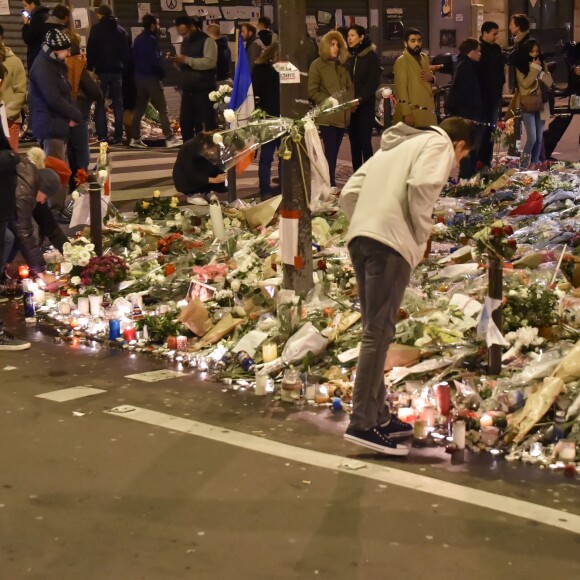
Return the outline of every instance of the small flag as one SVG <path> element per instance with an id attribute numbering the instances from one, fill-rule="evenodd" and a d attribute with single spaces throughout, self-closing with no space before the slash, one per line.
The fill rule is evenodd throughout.
<path id="1" fill-rule="evenodd" d="M 243 125 L 247 123 L 251 114 L 255 110 L 254 96 L 251 78 L 251 72 L 243 40 L 240 35 L 238 46 L 238 59 L 235 71 L 233 93 L 232 91 L 230 106 L 236 113 L 238 117 L 238 125 Z"/>

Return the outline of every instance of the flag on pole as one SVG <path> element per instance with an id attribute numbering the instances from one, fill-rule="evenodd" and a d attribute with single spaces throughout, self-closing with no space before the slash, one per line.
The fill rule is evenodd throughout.
<path id="1" fill-rule="evenodd" d="M 254 96 L 251 78 L 251 72 L 243 40 L 240 35 L 238 46 L 238 58 L 235 71 L 233 93 L 232 91 L 230 106 L 236 113 L 238 117 L 238 125 L 243 125 L 247 123 L 251 114 L 255 110 Z"/>

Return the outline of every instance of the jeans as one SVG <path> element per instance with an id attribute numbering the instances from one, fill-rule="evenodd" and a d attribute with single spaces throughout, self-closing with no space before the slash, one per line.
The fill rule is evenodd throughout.
<path id="1" fill-rule="evenodd" d="M 364 105 L 358 107 L 358 109 L 351 114 L 350 124 L 348 128 L 348 133 L 350 142 L 353 171 L 356 172 L 361 165 L 372 157 L 373 153 L 372 142 L 372 133 L 374 122 L 374 110 L 373 106 Z"/>
<path id="2" fill-rule="evenodd" d="M 71 186 L 74 190 L 75 183 L 74 179 L 78 170 L 83 169 L 88 170 L 90 162 L 89 134 L 88 121 L 85 120 L 74 127 L 71 127 L 69 131 L 69 140 L 67 145 L 67 149 L 69 165 L 72 173 L 71 178 Z"/>
<path id="3" fill-rule="evenodd" d="M 141 120 L 150 101 L 158 112 L 161 126 L 165 137 L 169 138 L 173 136 L 168 114 L 166 101 L 161 81 L 157 78 L 153 77 L 136 77 L 137 96 L 135 109 L 134 109 L 130 136 L 132 139 L 139 140 L 141 136 Z"/>
<path id="4" fill-rule="evenodd" d="M 522 117 L 526 135 L 526 139 L 523 152 L 526 159 L 529 159 L 529 164 L 538 164 L 542 147 L 544 121 L 541 120 L 540 112 L 530 113 L 522 112 Z"/>
<path id="5" fill-rule="evenodd" d="M 329 167 L 330 183 L 331 187 L 335 187 L 336 185 L 335 173 L 339 150 L 346 129 L 332 126 L 320 126 L 320 131 L 324 147 L 325 154 Z"/>
<path id="6" fill-rule="evenodd" d="M 108 129 L 105 108 L 105 99 L 110 98 L 113 111 L 115 124 L 114 131 L 114 140 L 121 142 L 123 137 L 123 105 L 122 82 L 122 77 L 121 73 L 98 73 L 98 76 L 103 97 L 103 101 L 97 101 L 95 105 L 95 121 L 97 136 L 100 142 L 107 140 L 108 134 Z"/>
<path id="7" fill-rule="evenodd" d="M 276 139 L 261 146 L 260 153 L 258 170 L 259 184 L 259 190 L 262 197 L 271 195 L 272 191 L 271 184 L 271 169 L 275 153 L 278 148 L 280 143 L 280 139 Z M 278 164 L 280 174 L 281 165 L 280 160 Z"/>
<path id="8" fill-rule="evenodd" d="M 480 144 L 484 130 L 484 127 L 480 125 L 475 125 L 475 129 L 477 142 L 475 147 L 470 151 L 469 155 L 462 159 L 459 165 L 459 177 L 463 179 L 470 179 L 477 171 L 477 164 L 479 157 Z"/>
<path id="9" fill-rule="evenodd" d="M 209 99 L 209 91 L 202 91 L 194 92 L 182 92 L 180 115 L 180 121 L 183 143 L 190 139 L 197 133 L 203 131 L 210 131 L 217 128 L 216 114 L 211 101 Z"/>
<path id="10" fill-rule="evenodd" d="M 490 166 L 493 156 L 494 144 L 492 136 L 494 129 L 494 127 L 485 126 L 482 131 L 482 135 L 478 158 L 484 166 Z M 484 122 L 496 125 L 499 118 L 499 114 L 501 107 L 501 100 L 492 104 L 484 113 Z"/>
<path id="11" fill-rule="evenodd" d="M 49 138 L 42 141 L 41 145 L 47 157 L 50 156 L 61 160 L 68 164 L 67 140 L 63 139 L 55 139 Z M 65 202 L 68 191 L 68 185 L 63 185 L 58 193 L 52 196 L 50 201 L 51 207 L 55 210 L 62 210 L 65 206 Z"/>
<path id="12" fill-rule="evenodd" d="M 395 334 L 395 327 L 397 316 L 405 291 L 410 279 L 411 268 L 407 261 L 395 250 L 373 239 L 364 237 L 355 237 L 349 244 L 349 250 L 356 277 L 361 306 L 363 331 L 353 395 L 353 408 L 349 428 L 359 430 L 366 430 L 388 421 L 389 411 L 385 404 L 386 392 L 384 381 L 384 367 L 388 348 Z"/>

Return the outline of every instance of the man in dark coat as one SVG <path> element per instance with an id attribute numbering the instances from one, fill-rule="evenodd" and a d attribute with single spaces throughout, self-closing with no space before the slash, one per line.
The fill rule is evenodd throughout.
<path id="1" fill-rule="evenodd" d="M 7 136 L 4 132 L 3 124 L 0 122 L 0 271 L 4 270 L 5 241 L 8 222 L 14 219 L 16 214 L 16 190 L 17 178 L 16 169 L 19 162 L 19 155 L 12 150 Z M 11 351 L 22 350 L 30 348 L 30 343 L 24 340 L 18 339 L 5 329 L 1 320 L 0 322 L 0 351 Z"/>
<path id="2" fill-rule="evenodd" d="M 39 141 L 47 156 L 52 156 L 64 161 L 67 161 L 67 146 L 69 135 L 69 128 L 82 122 L 82 116 L 79 110 L 71 101 L 71 91 L 67 76 L 68 72 L 65 60 L 69 54 L 71 43 L 68 37 L 61 31 L 57 29 L 53 29 L 48 32 L 41 51 L 35 60 L 29 77 L 30 83 L 29 98 L 32 130 L 34 135 Z M 53 198 L 52 209 L 63 209 L 66 195 L 64 188 L 61 194 Z"/>
<path id="3" fill-rule="evenodd" d="M 209 97 L 209 93 L 215 89 L 216 81 L 217 53 L 217 44 L 202 29 L 203 23 L 201 19 L 196 17 L 180 16 L 175 21 L 177 31 L 183 38 L 180 55 L 169 55 L 168 59 L 179 67 L 182 95 L 180 113 L 180 120 L 182 136 L 184 143 L 190 139 L 197 133 L 204 130 L 214 130 L 217 125 L 215 111 Z"/>
<path id="4" fill-rule="evenodd" d="M 245 44 L 245 48 L 250 68 L 251 71 L 255 62 L 265 49 L 266 47 L 258 35 L 256 27 L 250 23 L 242 23 L 240 29 L 242 38 Z"/>
<path id="5" fill-rule="evenodd" d="M 479 160 L 484 165 L 490 166 L 493 153 L 493 143 L 492 138 L 493 126 L 497 123 L 502 104 L 503 87 L 505 83 L 505 66 L 506 62 L 501 47 L 496 43 L 499 31 L 499 25 L 491 21 L 485 21 L 481 28 L 480 46 L 481 50 L 480 69 L 482 82 L 483 104 L 483 116 L 482 120 L 491 126 L 483 127 L 481 145 L 479 153 Z"/>
<path id="6" fill-rule="evenodd" d="M 206 30 L 207 34 L 216 41 L 217 49 L 217 57 L 216 80 L 219 85 L 221 82 L 229 80 L 231 81 L 232 77 L 231 73 L 232 57 L 227 37 L 225 35 L 221 35 L 220 27 L 216 24 L 210 24 Z"/>
<path id="7" fill-rule="evenodd" d="M 110 98 L 114 115 L 115 122 L 113 144 L 122 144 L 123 134 L 123 99 L 122 80 L 123 72 L 128 63 L 130 50 L 130 40 L 126 31 L 118 23 L 109 5 L 103 4 L 95 11 L 99 21 L 91 29 L 87 43 L 87 68 L 95 72 L 99 79 L 104 99 Z M 108 133 L 104 102 L 96 104 L 95 111 L 95 120 L 97 136 L 100 141 L 107 141 Z"/>
<path id="8" fill-rule="evenodd" d="M 30 72 L 33 63 L 40 50 L 45 38 L 47 30 L 46 21 L 49 15 L 49 8 L 43 5 L 41 0 L 24 0 L 23 5 L 24 10 L 29 13 L 27 17 L 24 13 L 23 15 L 22 38 L 27 46 L 27 68 Z"/>

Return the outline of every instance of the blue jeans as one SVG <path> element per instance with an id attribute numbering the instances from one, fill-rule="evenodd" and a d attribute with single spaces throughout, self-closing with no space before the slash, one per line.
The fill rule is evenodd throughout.
<path id="1" fill-rule="evenodd" d="M 538 164 L 542 148 L 543 133 L 544 121 L 541 120 L 540 112 L 530 113 L 522 112 L 522 117 L 525 129 L 526 139 L 523 152 L 530 164 Z"/>
<path id="2" fill-rule="evenodd" d="M 68 152 L 68 162 L 72 173 L 71 178 L 73 181 L 76 174 L 79 169 L 83 169 L 88 170 L 90 159 L 89 136 L 88 121 L 84 120 L 79 124 L 69 129 Z"/>
<path id="3" fill-rule="evenodd" d="M 115 122 L 114 137 L 114 141 L 121 141 L 123 137 L 123 105 L 122 82 L 122 77 L 121 73 L 99 73 L 98 76 L 103 96 L 103 101 L 97 101 L 95 105 L 95 120 L 97 136 L 100 141 L 106 140 L 108 136 L 108 132 L 104 101 L 108 98 L 111 99 L 111 105 L 113 110 Z"/>
<path id="4" fill-rule="evenodd" d="M 260 196 L 266 196 L 271 195 L 272 191 L 271 184 L 271 169 L 275 153 L 280 143 L 280 139 L 276 139 L 261 146 L 258 170 Z M 279 168 L 282 166 L 279 162 Z"/>

